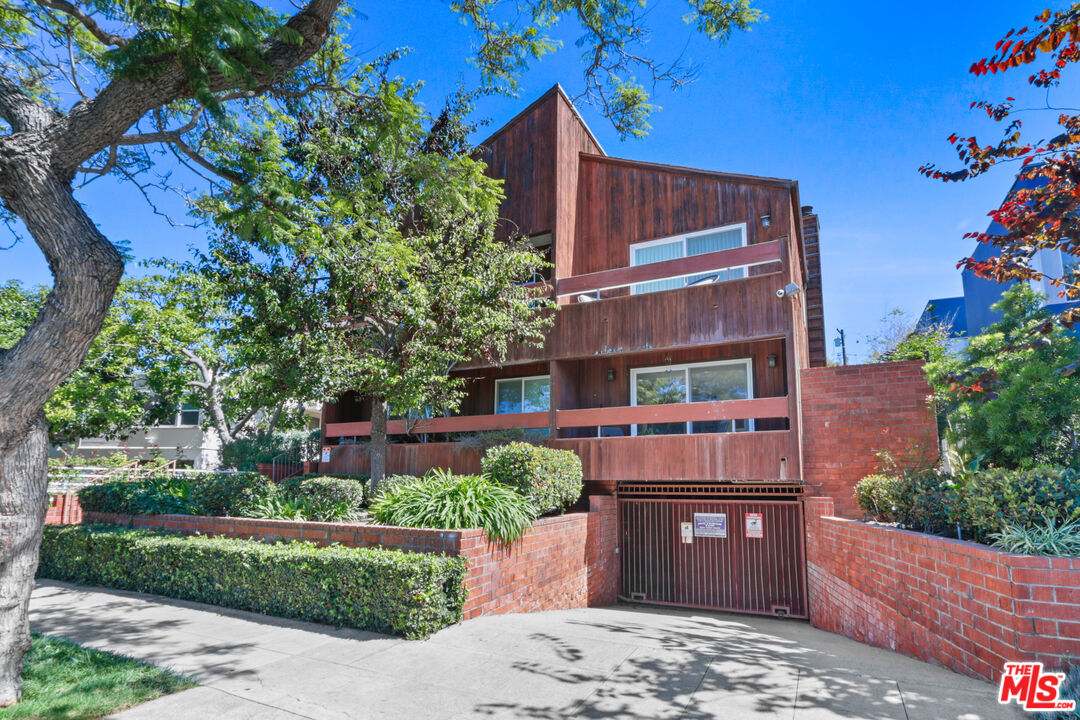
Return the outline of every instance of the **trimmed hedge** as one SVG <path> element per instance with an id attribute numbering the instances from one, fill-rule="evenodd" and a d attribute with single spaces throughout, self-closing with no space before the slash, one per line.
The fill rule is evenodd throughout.
<path id="1" fill-rule="evenodd" d="M 242 472 L 217 474 L 203 477 L 193 482 L 190 497 L 193 514 L 212 516 L 243 516 L 250 507 L 273 492 L 273 484 L 266 476 L 256 472 Z"/>
<path id="2" fill-rule="evenodd" d="M 583 490 L 583 474 L 580 458 L 572 451 L 541 447 L 521 442 L 516 442 L 489 449 L 481 461 L 484 473 L 497 482 L 514 488 L 530 500 L 540 516 L 564 511 L 578 500 Z"/>
<path id="3" fill-rule="evenodd" d="M 78 492 L 80 506 L 86 511 L 125 514 L 186 514 L 191 512 L 190 494 L 191 484 L 187 479 L 167 478 L 151 478 L 133 481 L 116 481 L 83 487 Z"/>
<path id="4" fill-rule="evenodd" d="M 186 536 L 98 525 L 48 526 L 44 530 L 38 577 L 147 593 L 271 615 L 400 635 L 412 639 L 423 638 L 462 619 L 467 590 L 464 585 L 467 569 L 465 558 L 373 548 L 320 547 L 306 542 L 270 543 L 219 537 Z"/>
<path id="5" fill-rule="evenodd" d="M 351 475 L 308 474 L 288 478 L 279 482 L 278 486 L 288 497 L 308 499 L 318 502 L 332 504 L 343 503 L 356 510 L 364 505 L 368 476 Z"/>

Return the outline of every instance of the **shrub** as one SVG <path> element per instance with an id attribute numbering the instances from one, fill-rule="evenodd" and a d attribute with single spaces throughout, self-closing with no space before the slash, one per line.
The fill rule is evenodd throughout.
<path id="1" fill-rule="evenodd" d="M 1024 526 L 1007 524 L 1003 530 L 990 536 L 994 541 L 993 545 L 1011 552 L 1035 555 L 1070 556 L 1080 556 L 1080 523 L 1072 522 L 1059 525 L 1049 518 L 1039 525 Z"/>
<path id="2" fill-rule="evenodd" d="M 190 501 L 194 514 L 212 516 L 243 516 L 251 506 L 263 499 L 274 490 L 270 480 L 261 474 L 254 472 L 243 472 L 239 473 L 224 473 L 205 476 L 193 484 Z"/>
<path id="3" fill-rule="evenodd" d="M 554 449 L 517 442 L 489 449 L 482 460 L 483 472 L 497 482 L 514 488 L 530 500 L 539 515 L 561 512 L 576 502 L 580 496 L 583 488 L 581 460 L 571 451 Z"/>
<path id="4" fill-rule="evenodd" d="M 1066 661 L 1064 665 L 1065 678 L 1059 687 L 1059 699 L 1075 701 L 1077 705 L 1073 711 L 1052 711 L 1035 713 L 1034 720 L 1080 720 L 1080 658 L 1074 658 Z"/>
<path id="5" fill-rule="evenodd" d="M 186 514 L 192 511 L 190 497 L 193 485 L 186 479 L 166 477 L 155 477 L 133 481 L 117 481 L 83 487 L 78 492 L 80 504 L 85 511 L 123 514 Z"/>
<path id="6" fill-rule="evenodd" d="M 398 474 L 398 475 L 386 475 L 383 480 L 379 482 L 377 487 L 373 491 L 369 480 L 367 491 L 367 496 L 369 505 L 375 503 L 376 501 L 397 488 L 419 482 L 422 478 L 412 475 Z"/>
<path id="7" fill-rule="evenodd" d="M 1033 529 L 1047 520 L 1060 524 L 1066 524 L 1080 519 L 1080 475 L 1074 470 L 1037 468 L 1028 470 L 991 469 L 959 476 L 953 481 L 951 502 L 955 522 L 961 526 L 966 536 L 978 539 L 984 539 L 1010 525 Z"/>
<path id="8" fill-rule="evenodd" d="M 415 482 L 399 486 L 379 499 L 371 508 L 377 523 L 419 528 L 456 529 L 483 528 L 490 538 L 509 544 L 522 535 L 531 525 L 534 515 L 533 507 L 527 499 L 510 489 L 492 482 L 484 476 L 470 475 L 454 475 L 447 471 L 436 470 L 423 482 Z"/>
<path id="9" fill-rule="evenodd" d="M 277 484 L 288 497 L 305 498 L 332 504 L 343 503 L 354 510 L 364 505 L 367 477 L 358 475 L 332 475 L 310 474 L 285 479 Z"/>
<path id="10" fill-rule="evenodd" d="M 869 516 L 883 522 L 895 521 L 896 497 L 899 480 L 896 476 L 878 474 L 867 476 L 858 482 L 855 487 L 855 497 L 860 509 Z"/>
<path id="11" fill-rule="evenodd" d="M 221 459 L 223 467 L 233 468 L 246 471 L 255 471 L 257 463 L 269 463 L 277 456 L 292 452 L 308 455 L 310 450 L 319 442 L 319 430 L 310 432 L 297 430 L 270 434 L 262 432 L 249 436 L 239 438 L 222 446 Z"/>
<path id="12" fill-rule="evenodd" d="M 467 592 L 464 586 L 467 565 L 463 558 L 372 548 L 321 547 L 301 542 L 269 544 L 251 540 L 198 536 L 190 537 L 105 526 L 46 526 L 42 546 L 38 577 L 154 594 L 283 617 L 421 638 L 460 620 Z"/>

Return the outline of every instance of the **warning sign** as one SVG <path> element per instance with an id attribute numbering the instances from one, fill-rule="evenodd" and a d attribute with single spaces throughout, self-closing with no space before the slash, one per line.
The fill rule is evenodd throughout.
<path id="1" fill-rule="evenodd" d="M 683 543 L 690 544 L 693 542 L 693 524 L 689 522 L 681 522 L 681 538 Z"/>
<path id="2" fill-rule="evenodd" d="M 760 513 L 745 513 L 745 536 L 748 538 L 763 538 L 763 515 Z"/>

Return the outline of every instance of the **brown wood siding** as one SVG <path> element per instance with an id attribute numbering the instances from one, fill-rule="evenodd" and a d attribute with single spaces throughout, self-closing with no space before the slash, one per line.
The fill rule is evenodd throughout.
<path id="1" fill-rule="evenodd" d="M 654 166 L 640 166 L 593 156 L 582 156 L 578 183 L 576 228 L 571 268 L 561 276 L 577 275 L 628 266 L 631 244 L 714 227 L 746 222 L 748 244 L 778 239 L 789 232 L 791 189 L 784 183 L 755 184 Z M 770 229 L 761 228 L 760 217 L 767 214 L 771 217 Z"/>
<path id="2" fill-rule="evenodd" d="M 558 155 L 556 159 L 556 186 L 555 190 L 556 206 L 554 237 L 555 278 L 567 277 L 572 274 L 573 251 L 575 246 L 574 236 L 578 209 L 577 202 L 580 161 L 580 153 L 603 155 L 601 149 L 564 96 L 559 92 L 556 107 L 556 126 Z"/>
<path id="3" fill-rule="evenodd" d="M 553 230 L 555 221 L 556 155 L 556 122 L 558 98 L 557 93 L 549 93 L 506 128 L 491 138 L 483 148 L 481 156 L 488 165 L 488 174 L 504 180 L 504 199 L 499 211 L 504 234 L 518 232 L 529 235 Z"/>
<path id="4" fill-rule="evenodd" d="M 581 456 L 585 480 L 596 483 L 656 479 L 713 481 L 734 480 L 780 480 L 781 458 L 786 458 L 786 473 L 789 478 L 799 478 L 798 459 L 789 455 L 791 432 L 785 431 L 701 435 L 681 435 L 552 440 L 546 443 L 555 448 L 572 450 Z"/>

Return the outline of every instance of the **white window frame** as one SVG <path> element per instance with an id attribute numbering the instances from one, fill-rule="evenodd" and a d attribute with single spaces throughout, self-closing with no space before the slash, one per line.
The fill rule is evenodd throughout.
<path id="1" fill-rule="evenodd" d="M 547 379 L 549 384 L 549 404 L 548 411 L 550 411 L 551 400 L 550 395 L 550 374 L 544 374 L 540 375 L 507 378 L 499 378 L 495 380 L 495 386 L 493 414 L 522 414 L 524 406 L 524 382 L 530 380 L 543 379 Z M 517 413 L 499 413 L 499 383 L 517 382 L 521 384 L 522 410 Z"/>
<path id="2" fill-rule="evenodd" d="M 680 258 L 686 258 L 687 241 L 692 238 L 713 233 L 737 229 L 741 231 L 741 247 L 746 247 L 748 243 L 748 226 L 746 222 L 720 226 L 678 235 L 638 243 L 634 243 L 629 246 L 629 265 L 633 267 L 641 265 L 656 264 L 654 263 L 635 263 L 635 251 L 661 245 L 670 244 L 681 241 L 683 254 Z M 708 274 L 709 271 L 703 271 L 671 276 L 657 280 L 686 279 L 695 275 Z M 631 294 L 646 294 L 659 291 L 648 291 L 642 292 L 637 289 L 641 286 L 658 280 L 632 284 L 630 288 Z M 749 265 L 742 265 L 722 268 L 724 271 L 737 269 L 748 270 Z"/>
<path id="3" fill-rule="evenodd" d="M 181 420 L 184 409 L 181 407 L 176 411 L 171 424 L 160 424 L 152 426 L 153 428 L 176 429 L 184 429 L 201 428 L 205 415 L 204 410 L 200 408 L 190 408 L 187 412 L 196 411 L 199 413 L 198 423 L 194 424 L 181 424 Z"/>
<path id="4" fill-rule="evenodd" d="M 675 371 L 682 370 L 684 374 L 687 400 L 683 403 L 695 402 L 691 396 L 692 389 L 690 383 L 689 370 L 693 368 L 710 366 L 743 365 L 746 369 L 748 399 L 754 399 L 753 358 L 739 358 L 741 359 L 710 361 L 693 363 L 653 366 L 630 369 L 631 397 L 631 406 L 638 407 L 636 381 L 639 373 L 662 370 Z M 747 432 L 755 431 L 755 420 L 747 417 Z M 686 421 L 685 434 L 692 434 L 692 421 Z M 637 436 L 637 424 L 631 424 L 631 436 Z M 734 421 L 732 420 L 734 433 Z"/>

